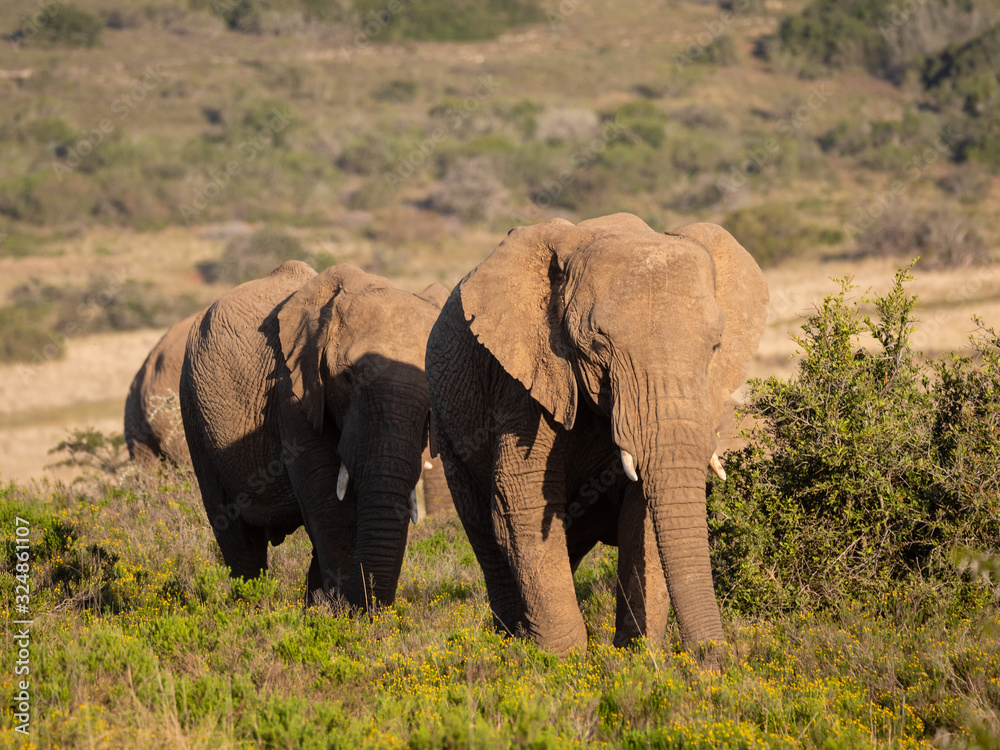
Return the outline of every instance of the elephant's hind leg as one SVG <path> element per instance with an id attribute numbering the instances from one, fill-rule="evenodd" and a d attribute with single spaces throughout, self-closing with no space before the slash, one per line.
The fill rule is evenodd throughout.
<path id="1" fill-rule="evenodd" d="M 259 577 L 267 568 L 267 530 L 263 527 L 251 526 L 242 517 L 242 512 L 248 501 L 246 494 L 239 494 L 232 499 L 211 464 L 203 458 L 197 448 L 197 437 L 188 440 L 192 445 L 192 460 L 208 519 L 232 577 L 242 577 L 247 580 Z"/>

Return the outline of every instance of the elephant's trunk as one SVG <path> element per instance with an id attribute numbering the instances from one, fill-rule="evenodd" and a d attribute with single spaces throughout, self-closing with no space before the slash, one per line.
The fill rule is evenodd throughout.
<path id="1" fill-rule="evenodd" d="M 634 431 L 629 440 L 636 450 L 636 469 L 655 529 L 659 555 L 665 574 L 669 593 L 679 625 L 682 642 L 687 646 L 713 641 L 723 643 L 724 636 L 714 590 L 709 551 L 706 512 L 705 478 L 714 443 L 710 422 L 703 399 L 704 387 L 689 379 L 661 378 L 658 383 L 647 383 L 645 408 L 631 408 Z"/>
<path id="2" fill-rule="evenodd" d="M 425 425 L 429 408 L 425 386 L 396 383 L 393 388 L 374 388 L 359 399 L 341 438 L 339 452 L 349 471 L 349 482 L 357 499 L 357 530 L 353 570 L 345 594 L 349 602 L 357 606 L 390 605 L 394 600 L 411 518 L 411 495 L 419 478 Z"/>
<path id="3" fill-rule="evenodd" d="M 394 452 L 388 455 L 368 454 L 361 469 L 351 476 L 351 482 L 356 483 L 357 511 L 357 533 L 353 571 L 346 592 L 347 600 L 356 606 L 390 605 L 394 600 L 410 523 L 410 497 L 415 481 L 411 464 L 402 454 Z"/>

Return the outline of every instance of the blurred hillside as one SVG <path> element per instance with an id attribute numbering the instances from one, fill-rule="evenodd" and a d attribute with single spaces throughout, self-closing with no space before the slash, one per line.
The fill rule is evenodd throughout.
<path id="1" fill-rule="evenodd" d="M 290 256 L 317 266 L 351 261 L 415 290 L 435 280 L 452 286 L 516 224 L 630 211 L 662 230 L 700 219 L 722 223 L 757 257 L 771 281 L 773 350 L 762 353 L 757 372 L 781 366 L 799 315 L 830 290 L 825 278 L 848 271 L 888 282 L 890 269 L 921 255 L 916 274 L 928 290 L 928 351 L 963 345 L 969 310 L 989 315 L 1000 284 L 989 263 L 999 245 L 997 184 L 1000 159 L 1000 7 L 985 0 L 727 0 L 721 1 L 492 0 L 482 3 L 440 0 L 82 0 L 71 3 L 13 0 L 5 4 L 0 53 L 0 354 L 6 379 L 23 367 L 42 368 L 92 339 L 112 347 L 116 331 L 158 329 Z M 116 402 L 111 386 L 99 401 Z"/>

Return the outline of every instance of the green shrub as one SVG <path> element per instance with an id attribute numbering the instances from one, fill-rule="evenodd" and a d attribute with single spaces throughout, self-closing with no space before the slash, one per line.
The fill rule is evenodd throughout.
<path id="1" fill-rule="evenodd" d="M 856 257 L 885 257 L 894 258 L 920 256 L 923 260 L 922 265 L 928 268 L 953 268 L 985 263 L 988 259 L 988 252 L 983 239 L 965 218 L 946 208 L 926 209 L 918 206 L 902 205 L 888 212 L 877 222 L 856 237 Z"/>
<path id="2" fill-rule="evenodd" d="M 709 500 L 713 556 L 720 596 L 739 612 L 837 606 L 857 599 L 878 610 L 891 612 L 895 602 L 907 597 L 928 610 L 959 612 L 972 601 L 985 602 L 991 597 L 989 586 L 965 579 L 952 561 L 956 550 L 972 548 L 996 555 L 1000 533 L 1000 499 L 996 468 L 1000 448 L 1000 337 L 986 329 L 974 340 L 981 362 L 958 356 L 923 366 L 910 345 L 916 299 L 903 289 L 910 276 L 906 269 L 898 272 L 891 292 L 871 299 L 878 316 L 863 315 L 848 279 L 806 322 L 797 342 L 804 353 L 795 379 L 753 380 L 743 412 L 759 420 L 748 436 L 748 446 L 726 457 L 729 480 L 715 485 Z"/>
<path id="3" fill-rule="evenodd" d="M 130 461 L 125 447 L 125 437 L 120 433 L 107 435 L 92 427 L 72 429 L 66 438 L 49 451 L 50 454 L 67 453 L 68 457 L 56 463 L 55 466 L 86 468 L 114 475 Z"/>
<path id="4" fill-rule="evenodd" d="M 118 331 L 167 326 L 200 307 L 204 303 L 190 294 L 166 297 L 153 291 L 153 283 L 127 279 L 114 279 L 96 273 L 84 286 L 64 287 L 34 281 L 17 286 L 9 295 L 12 305 L 0 309 L 0 361 L 31 361 L 40 358 L 55 359 L 63 356 L 66 338 L 106 331 Z"/>
<path id="5" fill-rule="evenodd" d="M 704 53 L 693 59 L 699 63 L 726 66 L 734 65 L 739 62 L 739 57 L 736 44 L 732 36 L 728 34 L 721 34 L 704 48 Z"/>
<path id="6" fill-rule="evenodd" d="M 384 32 L 372 38 L 382 41 L 393 39 L 456 41 L 468 41 L 494 38 L 513 26 L 545 21 L 545 14 L 537 2 L 529 0 L 399 0 L 399 9 L 384 28 Z M 385 0 L 355 0 L 356 13 L 363 19 L 387 13 Z"/>
<path id="7" fill-rule="evenodd" d="M 603 115 L 603 120 L 607 123 L 614 123 L 617 127 L 613 143 L 644 143 L 656 148 L 663 144 L 665 136 L 666 115 L 658 109 L 655 103 L 649 100 L 642 99 L 627 103 Z"/>
<path id="8" fill-rule="evenodd" d="M 778 38 L 781 49 L 786 53 L 828 66 L 838 68 L 862 67 L 872 72 L 886 72 L 890 62 L 890 51 L 886 40 L 878 28 L 889 10 L 890 0 L 813 0 L 801 13 L 784 19 L 779 27 Z"/>
<path id="9" fill-rule="evenodd" d="M 934 116 L 927 113 L 907 113 L 899 120 L 870 122 L 858 117 L 842 120 L 816 140 L 823 152 L 853 157 L 861 164 L 872 169 L 900 172 L 906 172 L 909 165 L 917 165 L 925 163 L 919 155 L 931 144 L 939 143 L 940 136 L 940 124 Z"/>
<path id="10" fill-rule="evenodd" d="M 954 158 L 958 161 L 970 161 L 983 163 L 995 170 L 1000 170 L 1000 68 L 997 63 L 1000 58 L 1000 23 L 965 43 L 951 45 L 939 53 L 926 57 L 921 72 L 921 79 L 925 87 L 927 104 L 946 113 L 948 125 L 958 135 L 951 144 Z"/>
<path id="11" fill-rule="evenodd" d="M 766 267 L 803 254 L 810 244 L 819 241 L 815 230 L 802 222 L 796 209 L 790 204 L 767 203 L 756 207 L 742 209 L 732 212 L 725 217 L 723 224 L 727 229 L 751 254 L 760 265 Z"/>
<path id="12" fill-rule="evenodd" d="M 28 311 L 18 306 L 0 307 L 0 362 L 31 362 L 41 357 L 58 358 L 64 354 L 65 346 L 62 337 L 56 336 L 45 322 L 40 321 Z"/>
<path id="13" fill-rule="evenodd" d="M 38 14 L 24 18 L 18 30 L 8 36 L 13 41 L 29 40 L 33 38 L 43 41 L 74 46 L 93 47 L 99 43 L 103 24 L 100 18 L 69 4 L 53 3 L 44 6 Z"/>
<path id="14" fill-rule="evenodd" d="M 415 99 L 417 91 L 417 82 L 410 80 L 402 80 L 396 79 L 388 82 L 373 92 L 372 97 L 379 101 L 398 103 L 408 103 Z"/>
<path id="15" fill-rule="evenodd" d="M 298 239 L 279 230 L 265 228 L 251 235 L 235 237 L 228 243 L 220 260 L 199 265 L 198 270 L 209 283 L 221 281 L 235 285 L 265 276 L 282 263 L 288 260 L 306 258 L 308 254 Z"/>
<path id="16" fill-rule="evenodd" d="M 958 104 L 967 114 L 976 115 L 1000 102 L 1000 69 L 997 64 L 1000 54 L 1000 23 L 971 40 L 950 45 L 937 54 L 927 56 L 922 65 L 921 81 L 938 106 Z"/>
<path id="17" fill-rule="evenodd" d="M 873 74 L 898 82 L 904 80 L 908 71 L 918 68 L 937 70 L 937 64 L 925 62 L 925 57 L 938 55 L 948 45 L 962 46 L 970 38 L 1000 19 L 996 3 L 991 0 L 923 0 L 901 3 L 894 0 L 813 0 L 799 14 L 787 17 L 781 22 L 775 43 L 785 53 L 811 63 L 837 68 L 863 68 Z"/>

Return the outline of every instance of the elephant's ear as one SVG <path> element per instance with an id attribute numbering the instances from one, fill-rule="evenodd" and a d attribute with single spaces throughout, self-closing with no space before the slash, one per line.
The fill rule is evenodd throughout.
<path id="1" fill-rule="evenodd" d="M 530 392 L 533 398 L 561 424 L 569 428 L 573 426 L 577 405 L 577 388 L 571 361 L 571 346 L 562 323 L 563 315 L 561 287 L 565 262 L 579 243 L 579 233 L 569 221 L 557 219 L 545 224 L 514 228 L 496 250 L 461 282 L 461 301 L 472 332 L 511 376 L 521 382 Z"/>
<path id="2" fill-rule="evenodd" d="M 416 296 L 434 305 L 439 309 L 443 307 L 450 294 L 449 290 L 440 283 L 434 282 L 428 286 Z"/>
<path id="3" fill-rule="evenodd" d="M 747 250 L 724 228 L 710 223 L 696 223 L 670 232 L 695 239 L 707 248 L 713 258 L 716 269 L 716 297 L 725 314 L 726 320 L 720 350 L 710 366 L 709 401 L 710 412 L 716 421 L 721 417 L 726 399 L 744 382 L 748 363 L 756 351 L 766 323 L 769 294 L 767 284 L 759 267 Z"/>
<path id="4" fill-rule="evenodd" d="M 292 394 L 316 431 L 322 430 L 325 407 L 325 378 L 336 373 L 330 372 L 333 363 L 323 361 L 329 342 L 336 337 L 340 319 L 339 313 L 352 295 L 376 286 L 389 286 L 388 281 L 367 273 L 354 266 L 345 264 L 329 268 L 312 278 L 285 301 L 277 315 L 280 347 L 288 369 Z"/>

